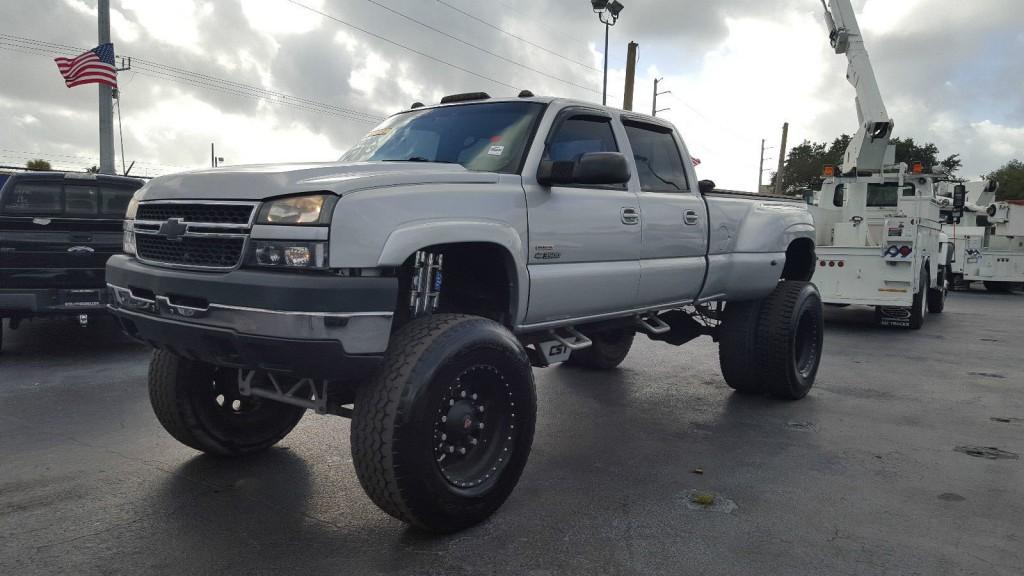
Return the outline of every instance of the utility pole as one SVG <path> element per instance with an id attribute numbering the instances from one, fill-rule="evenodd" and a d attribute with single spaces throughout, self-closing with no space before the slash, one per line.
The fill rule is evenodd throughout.
<path id="1" fill-rule="evenodd" d="M 782 195 L 784 191 L 783 186 L 783 173 L 786 155 L 788 132 L 789 125 L 786 121 L 783 126 L 781 145 L 779 149 L 779 155 L 778 170 L 776 174 L 776 194 Z"/>
<path id="2" fill-rule="evenodd" d="M 762 139 L 761 143 L 760 162 L 759 171 L 757 193 L 761 193 L 761 189 L 763 180 L 764 164 L 765 140 L 766 139 Z"/>
<path id="3" fill-rule="evenodd" d="M 659 92 L 658 87 L 659 83 L 664 79 L 662 78 L 655 78 L 654 81 L 654 86 L 652 102 L 652 116 L 656 116 L 658 112 L 666 111 L 671 108 L 667 108 L 659 109 L 657 105 L 658 96 L 671 93 L 671 91 L 669 90 Z"/>
<path id="4" fill-rule="evenodd" d="M 98 90 L 100 162 L 99 172 L 103 174 L 115 174 L 114 159 L 113 114 L 113 91 L 110 86 L 103 84 L 98 84 Z M 98 39 L 99 45 L 110 43 L 110 11 L 109 0 L 98 0 Z"/>
<path id="5" fill-rule="evenodd" d="M 630 41 L 628 45 L 627 55 L 626 70 L 625 86 L 623 104 L 623 109 L 629 111 L 633 110 L 634 80 L 635 82 L 635 68 L 637 57 L 637 51 L 638 45 L 636 42 Z"/>

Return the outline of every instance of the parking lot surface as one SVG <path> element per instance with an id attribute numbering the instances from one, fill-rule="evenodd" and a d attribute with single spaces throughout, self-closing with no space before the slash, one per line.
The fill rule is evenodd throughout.
<path id="1" fill-rule="evenodd" d="M 201 455 L 177 443 L 159 426 L 149 407 L 146 386 L 148 350 L 119 335 L 108 320 L 83 329 L 65 321 L 35 321 L 8 335 L 0 362 L 0 574 L 532 574 L 1008 574 L 1024 574 L 1024 458 L 1024 386 L 1024 296 L 978 293 L 952 293 L 945 314 L 930 316 L 922 332 L 875 327 L 870 309 L 828 309 L 824 357 L 816 387 L 804 401 L 789 403 L 732 394 L 719 374 L 717 346 L 706 337 L 679 349 L 640 338 L 621 369 L 600 374 L 561 366 L 536 371 L 539 406 L 535 447 L 520 484 L 504 507 L 486 524 L 449 537 L 420 534 L 379 511 L 362 492 L 351 465 L 348 420 L 308 414 L 291 435 L 266 454 L 243 460 L 223 460 Z"/>

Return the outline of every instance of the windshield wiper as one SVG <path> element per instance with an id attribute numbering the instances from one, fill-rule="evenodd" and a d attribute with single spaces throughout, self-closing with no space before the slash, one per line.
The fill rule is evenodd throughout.
<path id="1" fill-rule="evenodd" d="M 439 160 L 435 159 L 433 160 L 420 156 L 414 156 L 409 158 L 403 159 L 387 159 L 381 161 L 388 162 L 416 162 L 439 163 L 448 163 L 450 164 L 455 162 L 443 160 Z"/>

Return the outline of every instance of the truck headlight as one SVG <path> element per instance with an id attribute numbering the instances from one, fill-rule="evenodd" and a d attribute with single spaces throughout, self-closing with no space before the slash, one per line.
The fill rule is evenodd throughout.
<path id="1" fill-rule="evenodd" d="M 134 229 L 134 220 L 125 220 L 123 223 L 123 252 L 134 257 L 137 253 Z"/>
<path id="2" fill-rule="evenodd" d="M 306 195 L 286 197 L 267 201 L 262 205 L 258 216 L 257 223 L 262 224 L 308 225 L 325 224 L 329 223 L 333 207 L 338 197 L 330 194 L 312 194 Z"/>
<path id="3" fill-rule="evenodd" d="M 134 256 L 137 254 L 134 229 L 134 224 L 141 197 L 142 190 L 140 189 L 134 193 L 128 204 L 123 225 L 123 250 L 126 254 Z"/>
<path id="4" fill-rule="evenodd" d="M 250 252 L 249 263 L 256 266 L 298 269 L 325 269 L 328 265 L 328 251 L 326 242 L 283 241 L 269 240 L 254 240 Z"/>

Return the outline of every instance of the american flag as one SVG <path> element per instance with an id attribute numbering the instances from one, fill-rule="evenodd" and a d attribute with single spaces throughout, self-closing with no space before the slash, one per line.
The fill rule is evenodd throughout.
<path id="1" fill-rule="evenodd" d="M 113 45 L 107 42 L 72 59 L 59 57 L 55 60 L 68 88 L 84 84 L 95 83 L 105 84 L 115 88 L 117 87 Z"/>
<path id="2" fill-rule="evenodd" d="M 696 167 L 700 165 L 701 164 L 701 160 L 699 158 L 691 157 L 691 162 L 694 167 Z"/>

